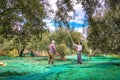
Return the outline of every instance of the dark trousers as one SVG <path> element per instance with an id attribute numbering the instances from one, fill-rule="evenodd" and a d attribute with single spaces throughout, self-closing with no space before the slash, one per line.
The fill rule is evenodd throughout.
<path id="1" fill-rule="evenodd" d="M 54 63 L 54 54 L 49 54 L 48 57 L 48 62 L 50 65 L 51 61 L 53 65 Z"/>
<path id="2" fill-rule="evenodd" d="M 76 63 L 81 64 L 82 64 L 81 52 L 79 51 L 77 55 L 77 58 L 78 62 Z"/>

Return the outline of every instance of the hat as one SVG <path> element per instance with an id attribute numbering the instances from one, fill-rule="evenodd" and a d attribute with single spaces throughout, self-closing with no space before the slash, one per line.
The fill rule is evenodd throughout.
<path id="1" fill-rule="evenodd" d="M 52 43 L 55 43 L 54 39 L 53 41 L 52 39 Z"/>

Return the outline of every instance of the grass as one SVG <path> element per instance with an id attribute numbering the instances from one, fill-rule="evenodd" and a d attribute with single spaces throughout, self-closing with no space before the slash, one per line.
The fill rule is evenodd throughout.
<path id="1" fill-rule="evenodd" d="M 3 62 L 7 63 L 7 66 L 0 66 L 0 80 L 119 80 L 120 72 L 120 59 L 111 56 L 103 55 L 105 56 L 100 56 L 92 57 L 92 60 L 88 60 L 90 59 L 87 56 L 83 55 L 82 54 L 82 58 L 83 64 L 76 64 L 77 60 L 76 59 L 76 55 L 72 55 L 70 56 L 66 56 L 67 60 L 63 61 L 58 59 L 60 58 L 56 57 L 54 65 L 48 64 L 47 57 L 25 57 L 21 58 L 19 57 L 15 58 L 5 57 L 0 57 L 1 62 Z"/>

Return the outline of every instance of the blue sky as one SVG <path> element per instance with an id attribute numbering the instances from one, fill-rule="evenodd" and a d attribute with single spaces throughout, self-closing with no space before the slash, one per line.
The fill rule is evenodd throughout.
<path id="1" fill-rule="evenodd" d="M 86 12 L 84 12 L 81 4 L 77 5 L 76 3 L 74 7 L 74 8 L 76 12 L 77 16 L 74 17 L 74 19 L 70 20 L 69 23 L 71 27 L 75 27 L 76 31 L 81 32 L 82 34 L 83 29 L 84 28 L 82 28 L 84 23 L 85 23 L 84 27 L 87 28 L 88 24 L 89 23 L 85 22 L 84 21 L 85 17 L 84 19 L 85 13 Z M 49 30 L 50 28 L 53 32 L 55 30 L 55 26 L 52 22 L 52 21 L 47 20 L 46 22 L 49 27 Z M 56 4 L 56 0 L 49 0 L 49 2 L 54 10 L 55 12 L 57 9 Z M 72 12 L 68 13 L 72 16 L 74 16 L 74 14 Z M 76 0 L 74 0 L 74 1 L 75 1 Z M 54 15 L 53 14 L 53 16 L 54 16 Z"/>

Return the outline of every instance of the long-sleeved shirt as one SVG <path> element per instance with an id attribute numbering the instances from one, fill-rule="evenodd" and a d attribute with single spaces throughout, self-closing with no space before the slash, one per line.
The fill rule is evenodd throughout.
<path id="1" fill-rule="evenodd" d="M 82 51 L 82 45 L 77 45 L 77 49 L 75 50 L 79 51 Z"/>
<path id="2" fill-rule="evenodd" d="M 76 48 L 77 51 L 82 51 L 82 45 L 78 44 L 80 45 L 75 44 L 74 42 L 73 44 Z"/>
<path id="3" fill-rule="evenodd" d="M 51 43 L 49 47 L 49 53 L 51 54 L 56 53 L 56 49 L 55 44 Z"/>

